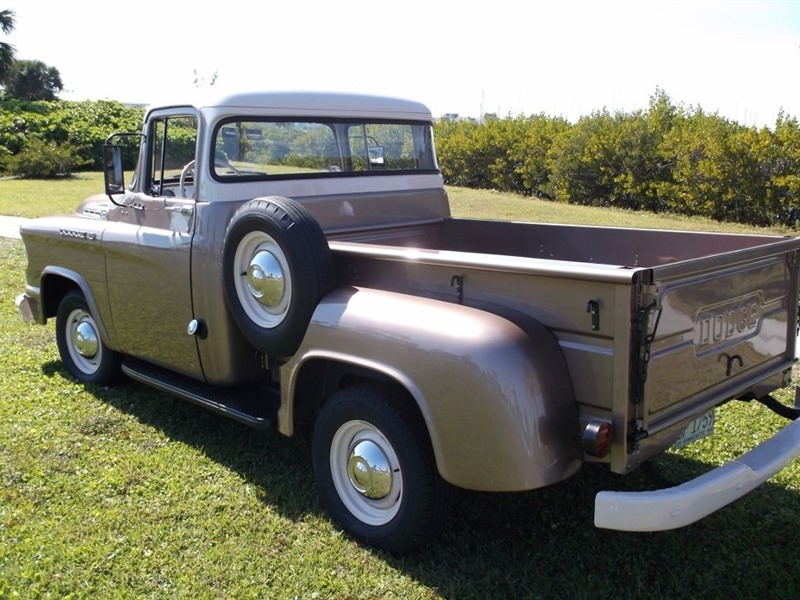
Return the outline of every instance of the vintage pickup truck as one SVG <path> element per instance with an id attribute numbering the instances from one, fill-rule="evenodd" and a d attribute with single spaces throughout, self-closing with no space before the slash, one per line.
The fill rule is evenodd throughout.
<path id="1" fill-rule="evenodd" d="M 412 550 L 436 532 L 445 517 L 452 486 L 485 491 L 529 490 L 563 481 L 586 463 L 599 463 L 622 475 L 676 444 L 711 432 L 714 408 L 733 399 L 757 399 L 793 420 L 780 432 L 744 456 L 674 488 L 644 492 L 599 492 L 594 523 L 601 528 L 648 531 L 681 527 L 706 516 L 758 486 L 800 453 L 800 425 L 795 408 L 776 402 L 770 393 L 789 384 L 796 354 L 800 238 L 483 221 L 453 218 L 434 152 L 431 111 L 415 101 L 355 95 L 308 93 L 209 93 L 190 102 L 167 103 L 147 109 L 141 132 L 112 134 L 105 149 L 106 193 L 83 201 L 74 214 L 35 220 L 21 228 L 28 258 L 26 291 L 16 299 L 22 318 L 40 323 L 55 316 L 57 345 L 66 370 L 82 383 L 108 385 L 123 374 L 255 427 L 274 428 L 286 436 L 308 431 L 315 479 L 323 505 L 344 530 L 362 542 L 397 553 Z M 123 145 L 135 146 L 138 137 L 138 163 L 129 186 L 123 184 Z"/>

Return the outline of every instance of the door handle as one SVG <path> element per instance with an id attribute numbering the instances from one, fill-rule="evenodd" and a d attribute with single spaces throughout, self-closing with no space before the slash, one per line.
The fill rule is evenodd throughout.
<path id="1" fill-rule="evenodd" d="M 193 214 L 193 210 L 191 206 L 187 206 L 167 206 L 166 211 L 180 214 L 181 215 L 189 217 Z"/>

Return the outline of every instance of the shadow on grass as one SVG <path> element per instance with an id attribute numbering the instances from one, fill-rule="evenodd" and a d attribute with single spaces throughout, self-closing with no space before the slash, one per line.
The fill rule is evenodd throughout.
<path id="1" fill-rule="evenodd" d="M 311 512 L 324 512 L 316 502 L 309 444 L 299 437 L 287 438 L 276 432 L 256 430 L 211 412 L 201 407 L 125 378 L 119 384 L 109 387 L 86 384 L 83 389 L 110 406 L 134 417 L 141 423 L 158 429 L 171 439 L 201 450 L 212 460 L 241 475 L 256 486 L 264 501 L 289 518 L 298 518 Z M 59 360 L 43 365 L 43 373 L 48 376 L 58 375 L 72 380 Z"/>
<path id="2" fill-rule="evenodd" d="M 800 493 L 769 482 L 742 499 L 695 524 L 681 530 L 652 533 L 627 533 L 596 529 L 593 525 L 593 497 L 600 490 L 635 490 L 656 488 L 642 471 L 622 478 L 601 468 L 588 466 L 572 479 L 544 489 L 515 494 L 484 494 L 458 490 L 443 536 L 417 554 L 401 558 L 375 554 L 446 598 L 688 598 L 800 598 L 800 573 L 796 567 L 800 537 Z M 321 513 L 314 487 L 307 442 L 268 432 L 259 432 L 133 382 L 112 389 L 87 386 L 87 390 L 101 400 L 176 440 L 202 450 L 205 454 L 257 486 L 264 501 L 290 519 Z M 668 477 L 692 478 L 708 470 L 710 466 L 675 455 L 666 455 L 656 460 L 656 468 Z M 58 361 L 44 365 L 46 375 L 64 374 Z"/>

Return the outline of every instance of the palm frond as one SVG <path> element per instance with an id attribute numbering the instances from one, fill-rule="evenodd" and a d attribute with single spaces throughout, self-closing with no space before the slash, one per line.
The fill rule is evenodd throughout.
<path id="1" fill-rule="evenodd" d="M 0 28 L 5 34 L 9 34 L 13 30 L 15 26 L 15 12 L 12 10 L 2 10 L 0 13 Z"/>

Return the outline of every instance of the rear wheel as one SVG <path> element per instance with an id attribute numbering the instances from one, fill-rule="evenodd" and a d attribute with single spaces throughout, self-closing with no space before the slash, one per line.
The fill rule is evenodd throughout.
<path id="1" fill-rule="evenodd" d="M 449 503 L 449 486 L 439 477 L 427 432 L 413 402 L 397 388 L 378 384 L 366 384 L 340 390 L 325 403 L 315 425 L 312 447 L 314 473 L 322 503 L 344 530 L 366 544 L 398 554 L 411 551 L 437 533 L 444 521 Z"/>
<path id="2" fill-rule="evenodd" d="M 106 346 L 101 339 L 97 324 L 90 313 L 84 297 L 80 292 L 72 291 L 65 295 L 58 306 L 56 325 L 56 340 L 61 358 L 68 372 L 77 379 L 84 382 L 102 384 L 112 383 L 119 377 L 121 360 L 120 355 Z"/>

